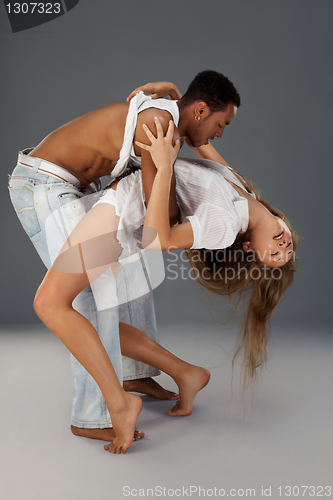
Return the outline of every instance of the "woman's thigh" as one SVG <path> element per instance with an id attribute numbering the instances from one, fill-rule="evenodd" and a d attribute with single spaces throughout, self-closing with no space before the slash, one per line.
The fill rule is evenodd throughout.
<path id="1" fill-rule="evenodd" d="M 117 233 L 119 218 L 116 214 L 114 206 L 102 203 L 95 206 L 86 214 L 73 230 L 45 277 L 43 284 L 47 286 L 51 292 L 55 292 L 60 302 L 71 303 L 80 292 L 110 268 L 114 270 L 118 265 L 117 261 L 122 249 L 117 239 Z"/>

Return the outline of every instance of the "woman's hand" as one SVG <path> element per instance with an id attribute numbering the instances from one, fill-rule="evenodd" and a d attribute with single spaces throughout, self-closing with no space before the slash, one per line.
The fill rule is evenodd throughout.
<path id="1" fill-rule="evenodd" d="M 154 99 L 162 98 L 166 96 L 170 96 L 170 98 L 174 100 L 178 100 L 182 97 L 176 85 L 170 82 L 164 82 L 158 82 L 148 83 L 135 89 L 127 98 L 127 101 L 129 101 L 137 94 L 141 91 L 151 94 L 151 98 Z"/>
<path id="2" fill-rule="evenodd" d="M 144 130 L 152 145 L 147 145 L 140 142 L 135 142 L 139 147 L 149 152 L 156 167 L 157 171 L 153 184 L 147 208 L 144 224 L 144 228 L 142 241 L 143 247 L 152 250 L 166 250 L 180 248 L 191 248 L 193 244 L 194 238 L 191 223 L 187 221 L 174 227 L 170 228 L 169 211 L 170 190 L 173 171 L 172 166 L 178 154 L 180 145 L 179 139 L 177 139 L 173 147 L 174 122 L 170 121 L 165 137 L 162 126 L 158 118 L 154 118 L 157 134 L 156 138 L 147 126 L 143 125 Z"/>
<path id="3" fill-rule="evenodd" d="M 172 171 L 172 167 L 178 155 L 180 147 L 180 142 L 177 138 L 174 147 L 172 143 L 174 132 L 174 123 L 171 119 L 165 136 L 160 122 L 158 118 L 154 119 L 156 126 L 157 134 L 156 138 L 148 127 L 143 123 L 143 128 L 147 136 L 151 143 L 151 146 L 137 141 L 134 143 L 141 148 L 149 152 L 156 167 L 157 171 Z"/>

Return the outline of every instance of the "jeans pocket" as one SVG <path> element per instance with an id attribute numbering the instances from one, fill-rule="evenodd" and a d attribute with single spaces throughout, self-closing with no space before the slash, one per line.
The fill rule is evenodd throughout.
<path id="1" fill-rule="evenodd" d="M 71 233 L 78 223 L 84 216 L 86 212 L 84 202 L 83 204 L 81 200 L 81 196 L 73 192 L 63 193 L 59 195 L 60 210 L 58 211 L 59 221 L 64 231 L 67 236 Z"/>
<path id="2" fill-rule="evenodd" d="M 65 193 L 59 195 L 59 199 L 62 210 L 68 219 L 80 217 L 85 213 L 85 208 L 84 204 L 80 201 L 81 196 L 75 193 Z"/>
<path id="3" fill-rule="evenodd" d="M 31 238 L 41 230 L 34 204 L 34 193 L 33 186 L 27 185 L 20 180 L 12 178 L 10 181 L 9 190 L 11 200 L 17 215 L 27 235 Z"/>

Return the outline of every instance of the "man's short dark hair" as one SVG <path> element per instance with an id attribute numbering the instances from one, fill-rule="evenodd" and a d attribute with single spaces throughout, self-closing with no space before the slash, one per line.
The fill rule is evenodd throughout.
<path id="1" fill-rule="evenodd" d="M 211 112 L 223 111 L 226 109 L 229 102 L 233 103 L 238 108 L 241 103 L 240 96 L 233 84 L 227 77 L 222 74 L 212 70 L 206 70 L 199 73 L 190 84 L 186 92 L 181 99 L 183 105 L 187 106 L 195 102 L 201 101 L 207 104 Z"/>

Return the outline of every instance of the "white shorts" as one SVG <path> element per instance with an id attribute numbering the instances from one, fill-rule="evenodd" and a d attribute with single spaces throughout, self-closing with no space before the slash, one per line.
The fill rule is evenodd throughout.
<path id="1" fill-rule="evenodd" d="M 110 188 L 105 190 L 104 191 L 98 200 L 94 205 L 95 206 L 98 204 L 102 203 L 106 203 L 114 206 L 115 208 L 116 206 L 116 192 L 114 189 Z"/>

